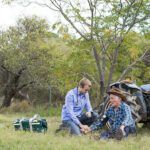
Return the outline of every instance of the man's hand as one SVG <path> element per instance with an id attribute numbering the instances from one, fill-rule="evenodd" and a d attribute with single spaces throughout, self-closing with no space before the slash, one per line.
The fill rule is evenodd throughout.
<path id="1" fill-rule="evenodd" d="M 91 129 L 92 128 L 88 127 L 87 128 L 83 130 L 82 128 L 81 131 L 81 132 L 85 134 L 89 133 L 90 131 L 91 133 Z"/>
<path id="2" fill-rule="evenodd" d="M 121 129 L 124 136 L 126 135 L 125 130 L 124 131 L 125 126 L 123 125 L 121 125 L 120 128 Z"/>
<path id="3" fill-rule="evenodd" d="M 86 112 L 86 116 L 90 118 L 92 116 L 91 112 Z"/>
<path id="4" fill-rule="evenodd" d="M 79 124 L 79 125 L 81 129 L 80 129 L 82 133 L 86 134 L 92 130 L 86 125 Z"/>
<path id="5" fill-rule="evenodd" d="M 121 125 L 120 128 L 123 132 L 125 127 L 124 125 Z"/>
<path id="6" fill-rule="evenodd" d="M 79 124 L 80 129 L 81 127 L 81 132 L 83 130 L 87 130 L 87 128 L 89 128 L 87 125 Z"/>

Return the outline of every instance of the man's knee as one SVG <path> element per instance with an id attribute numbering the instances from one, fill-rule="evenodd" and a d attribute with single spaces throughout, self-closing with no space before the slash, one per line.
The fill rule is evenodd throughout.
<path id="1" fill-rule="evenodd" d="M 81 132 L 79 126 L 74 123 L 75 122 L 71 122 L 69 123 L 70 125 L 70 133 L 76 135 L 81 135 Z"/>
<path id="2" fill-rule="evenodd" d="M 65 121 L 65 125 L 69 128 L 71 134 L 75 135 L 79 135 L 80 137 L 81 133 L 79 126 L 77 125 L 72 121 Z"/>
<path id="3" fill-rule="evenodd" d="M 125 127 L 125 129 L 124 129 L 126 133 L 126 137 L 127 136 L 130 134 L 136 134 L 136 128 L 134 127 L 127 127 L 129 126 Z"/>

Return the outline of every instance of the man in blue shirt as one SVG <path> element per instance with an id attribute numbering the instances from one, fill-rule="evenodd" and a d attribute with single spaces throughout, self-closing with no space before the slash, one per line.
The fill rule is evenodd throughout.
<path id="1" fill-rule="evenodd" d="M 92 112 L 92 108 L 90 103 L 88 91 L 89 91 L 91 87 L 91 82 L 86 78 L 84 78 L 80 80 L 78 87 L 77 87 L 73 89 L 68 92 L 65 99 L 65 103 L 63 106 L 62 110 L 62 114 L 61 116 L 63 125 L 64 125 L 70 129 L 71 134 L 80 135 L 81 135 L 81 129 L 83 130 L 87 129 L 88 126 L 86 125 L 90 125 L 93 123 L 94 119 L 93 113 Z M 86 113 L 83 113 L 84 108 L 86 111 Z"/>
<path id="2" fill-rule="evenodd" d="M 115 138 L 119 140 L 120 140 L 124 137 L 126 137 L 130 134 L 136 133 L 135 123 L 132 117 L 131 111 L 130 107 L 123 101 L 126 101 L 126 98 L 123 92 L 124 91 L 118 90 L 120 89 L 113 88 L 107 93 L 110 95 L 110 99 L 109 101 L 111 106 L 107 109 L 101 120 L 98 121 L 93 123 L 90 127 L 91 128 L 87 128 L 82 132 L 87 133 L 91 131 L 97 130 L 101 128 L 108 122 L 110 126 L 110 130 L 108 131 L 103 132 L 100 137 L 102 139 Z"/>

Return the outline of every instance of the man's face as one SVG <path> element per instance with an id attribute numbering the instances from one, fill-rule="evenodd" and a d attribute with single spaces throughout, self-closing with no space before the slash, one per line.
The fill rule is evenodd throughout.
<path id="1" fill-rule="evenodd" d="M 110 100 L 111 106 L 115 107 L 119 107 L 119 106 L 121 102 L 121 98 L 115 95 L 111 94 L 110 95 Z"/>
<path id="2" fill-rule="evenodd" d="M 82 89 L 82 91 L 80 92 L 85 93 L 89 91 L 91 87 L 91 83 L 86 83 Z"/>

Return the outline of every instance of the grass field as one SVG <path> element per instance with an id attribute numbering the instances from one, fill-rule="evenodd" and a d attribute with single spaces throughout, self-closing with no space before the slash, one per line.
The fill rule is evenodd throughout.
<path id="1" fill-rule="evenodd" d="M 66 133 L 62 132 L 57 134 L 55 134 L 55 130 L 57 129 L 60 122 L 60 117 L 57 117 L 53 115 L 47 116 L 46 118 L 48 122 L 48 129 L 47 133 L 43 134 L 44 133 L 33 133 L 21 131 L 15 131 L 12 123 L 15 119 L 24 116 L 22 117 L 27 117 L 32 116 L 32 113 L 13 113 L 7 112 L 9 113 L 1 113 L 0 116 L 0 150 L 150 150 L 150 129 L 145 129 L 139 128 L 137 137 L 130 137 L 127 139 L 123 140 L 120 142 L 114 141 L 116 140 L 102 141 L 96 140 L 95 141 L 94 136 L 99 134 L 98 133 L 86 135 L 79 137 L 70 136 Z"/>

